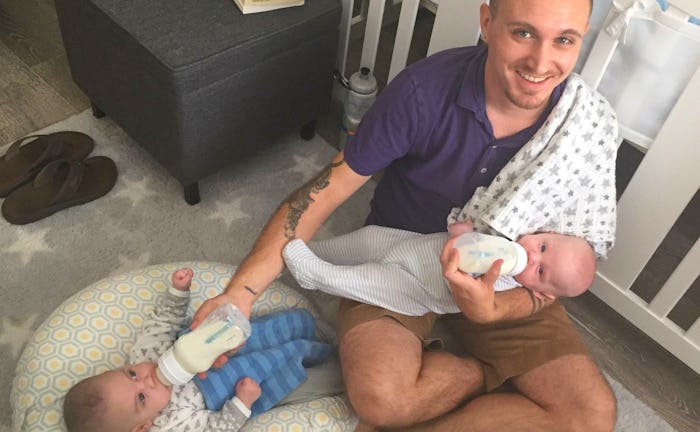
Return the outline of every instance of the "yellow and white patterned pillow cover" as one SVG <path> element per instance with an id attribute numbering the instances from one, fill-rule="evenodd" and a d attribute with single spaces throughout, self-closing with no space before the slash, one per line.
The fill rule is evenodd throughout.
<path id="1" fill-rule="evenodd" d="M 73 295 L 54 311 L 38 328 L 24 350 L 17 365 L 11 392 L 14 432 L 56 432 L 65 430 L 62 420 L 63 397 L 70 387 L 84 378 L 123 366 L 128 359 L 127 355 L 138 335 L 145 316 L 152 310 L 155 298 L 168 289 L 172 272 L 182 267 L 190 267 L 195 271 L 191 291 L 190 315 L 207 298 L 217 295 L 224 289 L 236 267 L 218 263 L 204 262 L 182 262 L 152 266 L 139 270 L 106 278 Z M 352 430 L 356 422 L 344 396 L 322 398 L 309 402 L 275 408 L 247 422 L 242 431 L 305 431 L 312 430 L 335 431 Z M 307 308 L 314 316 L 318 316 L 312 304 L 298 292 L 275 280 L 254 305 L 252 315 L 262 315 L 274 311 L 298 307 Z"/>

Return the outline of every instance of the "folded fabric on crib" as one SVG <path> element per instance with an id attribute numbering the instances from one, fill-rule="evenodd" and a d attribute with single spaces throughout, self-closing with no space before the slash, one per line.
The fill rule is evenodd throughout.
<path id="1" fill-rule="evenodd" d="M 246 343 L 222 368 L 209 370 L 205 379 L 195 376 L 194 380 L 203 395 L 206 406 L 211 410 L 219 410 L 225 402 L 234 396 L 236 382 L 247 376 L 252 378 L 260 385 L 262 392 L 261 396 L 251 407 L 252 417 L 268 410 L 290 393 L 306 379 L 305 367 L 310 367 L 324 362 L 333 351 L 333 346 L 314 340 L 315 324 L 313 316 L 304 309 L 292 309 L 266 315 L 251 319 L 252 332 Z"/>
<path id="2" fill-rule="evenodd" d="M 524 234 L 542 231 L 551 231 L 583 237 L 591 244 L 599 257 L 604 257 L 614 244 L 616 225 L 616 202 L 615 165 L 618 135 L 617 117 L 610 105 L 599 93 L 592 89 L 576 74 L 572 73 L 558 102 L 543 125 L 500 172 L 488 187 L 478 187 L 470 201 L 462 208 L 455 208 L 447 218 L 448 223 L 472 218 L 475 231 L 503 235 L 513 240 Z"/>

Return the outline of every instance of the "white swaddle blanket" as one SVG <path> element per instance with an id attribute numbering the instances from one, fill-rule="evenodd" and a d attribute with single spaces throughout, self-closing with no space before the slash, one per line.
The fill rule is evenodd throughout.
<path id="1" fill-rule="evenodd" d="M 576 74 L 572 74 L 558 102 L 543 125 L 504 168 L 488 187 L 479 187 L 464 208 L 455 208 L 447 218 L 448 224 L 465 219 L 473 219 L 475 231 L 502 235 L 514 240 L 521 235 L 541 231 L 551 231 L 583 237 L 591 244 L 599 257 L 604 257 L 614 243 L 616 224 L 616 202 L 615 163 L 617 148 L 618 128 L 617 117 L 607 101 Z"/>

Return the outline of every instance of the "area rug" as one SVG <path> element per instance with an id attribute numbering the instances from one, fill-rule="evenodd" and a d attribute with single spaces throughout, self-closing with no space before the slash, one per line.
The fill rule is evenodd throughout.
<path id="1" fill-rule="evenodd" d="M 0 299 L 0 387 L 5 389 L 0 396 L 0 432 L 9 431 L 11 418 L 9 392 L 16 363 L 27 340 L 48 314 L 71 295 L 88 285 L 109 275 L 160 263 L 195 260 L 222 262 L 236 264 L 244 258 L 267 219 L 286 196 L 318 173 L 336 151 L 320 137 L 305 142 L 292 133 L 273 143 L 260 143 L 261 150 L 254 156 L 231 165 L 200 183 L 202 202 L 192 207 L 184 202 L 181 186 L 125 133 L 108 118 L 95 119 L 88 110 L 38 132 L 74 130 L 86 133 L 95 139 L 94 155 L 108 156 L 116 162 L 119 172 L 117 184 L 109 194 L 95 201 L 59 212 L 43 220 L 24 226 L 13 226 L 0 218 Z M 663 432 L 675 430 L 612 378 L 608 377 L 618 398 L 620 415 L 616 430 L 623 432 Z M 370 182 L 334 214 L 318 233 L 319 238 L 345 233 L 360 226 L 365 218 L 373 186 Z M 325 308 L 326 320 L 332 319 L 332 308 Z M 330 302 L 335 300 L 318 295 L 315 300 Z"/>

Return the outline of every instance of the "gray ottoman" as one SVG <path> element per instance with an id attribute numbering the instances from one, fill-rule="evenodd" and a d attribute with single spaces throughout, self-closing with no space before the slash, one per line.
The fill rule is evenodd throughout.
<path id="1" fill-rule="evenodd" d="M 90 98 L 95 116 L 107 114 L 176 178 L 183 184 L 187 203 L 194 204 L 199 201 L 198 181 L 226 165 L 234 163 L 283 134 L 300 126 L 304 139 L 313 138 L 315 117 L 326 109 L 331 97 L 332 75 L 336 55 L 341 6 L 337 0 L 309 0 L 302 6 L 243 16 L 232 0 L 55 0 L 56 8 L 73 79 Z"/>

